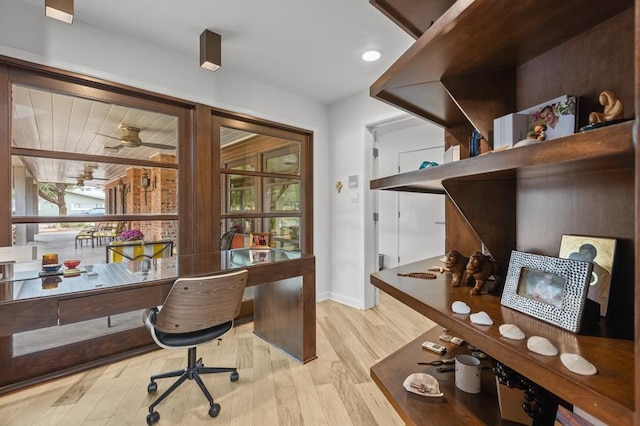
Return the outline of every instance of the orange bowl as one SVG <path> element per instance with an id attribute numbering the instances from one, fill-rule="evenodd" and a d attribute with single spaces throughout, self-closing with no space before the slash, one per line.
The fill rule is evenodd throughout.
<path id="1" fill-rule="evenodd" d="M 67 268 L 72 269 L 76 268 L 80 263 L 80 260 L 74 259 L 72 260 L 67 260 L 62 263 L 67 267 Z"/>

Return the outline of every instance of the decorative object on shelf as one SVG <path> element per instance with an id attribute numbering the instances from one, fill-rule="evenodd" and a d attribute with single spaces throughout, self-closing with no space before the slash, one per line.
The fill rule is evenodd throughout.
<path id="1" fill-rule="evenodd" d="M 270 248 L 270 242 L 271 234 L 269 233 L 250 233 L 250 248 Z"/>
<path id="2" fill-rule="evenodd" d="M 470 291 L 470 295 L 480 295 L 482 288 L 489 278 L 493 275 L 495 280 L 489 289 L 489 293 L 493 294 L 499 287 L 498 266 L 496 261 L 490 256 L 485 255 L 480 252 L 474 252 L 469 258 L 466 269 L 468 285 L 470 281 L 474 283 L 473 287 Z"/>
<path id="3" fill-rule="evenodd" d="M 461 283 L 466 270 L 466 266 L 469 260 L 469 258 L 463 255 L 459 251 L 453 250 L 447 253 L 442 260 L 446 268 L 452 275 L 452 280 L 451 285 L 454 287 L 460 286 Z"/>
<path id="4" fill-rule="evenodd" d="M 480 155 L 481 151 L 481 144 L 482 136 L 479 131 L 474 129 L 470 138 L 469 139 L 469 156 L 474 157 Z"/>
<path id="5" fill-rule="evenodd" d="M 470 315 L 470 319 L 472 323 L 480 325 L 492 325 L 493 321 L 487 313 L 483 311 L 481 311 Z"/>
<path id="6" fill-rule="evenodd" d="M 452 311 L 457 314 L 469 314 L 471 311 L 470 307 L 465 303 L 461 301 L 454 301 L 452 304 Z"/>
<path id="7" fill-rule="evenodd" d="M 431 375 L 424 373 L 413 373 L 407 377 L 403 383 L 403 387 L 408 391 L 420 395 L 430 397 L 441 397 L 444 395 L 440 390 L 438 381 Z"/>
<path id="8" fill-rule="evenodd" d="M 499 331 L 502 337 L 513 340 L 522 340 L 526 337 L 524 333 L 517 325 L 513 324 L 503 324 L 499 326 Z"/>
<path id="9" fill-rule="evenodd" d="M 42 255 L 42 264 L 43 266 L 48 265 L 56 265 L 59 263 L 58 259 L 58 255 L 54 253 L 47 253 Z"/>
<path id="10" fill-rule="evenodd" d="M 467 393 L 476 394 L 481 391 L 481 377 L 482 367 L 479 359 L 467 354 L 460 354 L 455 357 L 455 386 L 459 389 Z"/>
<path id="11" fill-rule="evenodd" d="M 397 273 L 398 276 L 402 276 L 407 277 L 425 279 L 435 279 L 436 275 L 432 273 L 426 272 L 414 272 L 410 273 Z"/>
<path id="12" fill-rule="evenodd" d="M 610 288 L 616 248 L 616 239 L 586 236 L 570 235 L 563 235 L 561 241 L 559 257 L 586 261 L 591 263 L 593 267 L 587 293 L 587 298 L 599 304 L 601 316 L 606 316 L 609 298 Z"/>
<path id="13" fill-rule="evenodd" d="M 595 366 L 580 355 L 572 353 L 562 353 L 560 356 L 561 361 L 566 368 L 573 372 L 577 374 L 584 375 L 593 375 L 597 374 L 597 369 Z"/>
<path id="14" fill-rule="evenodd" d="M 610 90 L 605 90 L 599 94 L 599 102 L 604 108 L 603 112 L 590 112 L 588 119 L 590 125 L 607 122 L 623 118 L 624 112 L 624 106 L 621 100 Z"/>
<path id="15" fill-rule="evenodd" d="M 44 272 L 50 274 L 57 273 L 62 266 L 62 264 L 46 264 L 42 266 L 42 268 Z"/>
<path id="16" fill-rule="evenodd" d="M 577 101 L 576 96 L 564 95 L 518 112 L 529 114 L 529 129 L 535 132 L 539 139 L 541 131 L 536 131 L 536 126 L 545 126 L 544 130 L 543 140 L 550 140 L 570 135 L 575 132 L 576 124 L 576 105 Z"/>
<path id="17" fill-rule="evenodd" d="M 581 326 L 587 291 L 592 269 L 592 263 L 580 260 L 564 259 L 521 252 L 513 250 L 512 252 L 501 300 L 502 305 L 519 311 L 573 332 L 578 332 Z"/>
<path id="18" fill-rule="evenodd" d="M 251 249 L 249 250 L 250 256 L 250 263 L 261 263 L 270 262 L 271 260 L 271 251 L 268 249 Z"/>
<path id="19" fill-rule="evenodd" d="M 553 424 L 559 400 L 556 396 L 497 360 L 493 370 L 499 384 L 514 389 L 518 389 L 523 391 L 523 399 L 518 405 L 533 421 L 536 424 Z M 520 420 L 523 418 L 512 412 L 507 418 L 503 415 L 507 412 L 501 408 L 501 412 L 506 420 Z"/>
<path id="20" fill-rule="evenodd" d="M 144 234 L 139 230 L 135 229 L 131 229 L 123 232 L 119 235 L 120 240 L 123 241 L 140 241 L 144 240 Z"/>
<path id="21" fill-rule="evenodd" d="M 425 161 L 424 162 L 423 161 L 419 167 L 419 169 L 421 169 L 430 168 L 438 166 L 438 164 L 437 162 Z"/>
<path id="22" fill-rule="evenodd" d="M 557 348 L 546 338 L 539 336 L 531 336 L 527 341 L 527 348 L 531 351 L 538 354 L 545 356 L 556 356 L 559 352 Z"/>

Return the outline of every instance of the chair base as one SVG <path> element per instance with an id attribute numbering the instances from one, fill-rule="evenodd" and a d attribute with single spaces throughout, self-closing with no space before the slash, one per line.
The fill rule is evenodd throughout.
<path id="1" fill-rule="evenodd" d="M 234 382 L 238 380 L 239 376 L 236 368 L 226 367 L 205 367 L 200 359 L 196 360 L 196 347 L 188 348 L 188 366 L 184 369 L 163 373 L 157 375 L 151 376 L 148 388 L 148 393 L 154 393 L 157 389 L 157 384 L 154 380 L 173 377 L 179 377 L 165 392 L 149 405 L 149 413 L 147 417 L 147 424 L 151 425 L 159 421 L 160 415 L 153 409 L 162 401 L 183 383 L 188 379 L 196 382 L 210 404 L 209 415 L 215 418 L 219 413 L 220 409 L 220 405 L 216 403 L 200 377 L 201 374 L 211 374 L 229 372 L 231 381 Z"/>

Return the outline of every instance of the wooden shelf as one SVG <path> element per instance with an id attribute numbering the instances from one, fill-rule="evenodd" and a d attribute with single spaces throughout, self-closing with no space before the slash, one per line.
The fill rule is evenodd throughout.
<path id="1" fill-rule="evenodd" d="M 470 296 L 468 287 L 450 287 L 450 273 L 440 274 L 436 280 L 427 280 L 401 277 L 396 274 L 424 271 L 431 266 L 441 265 L 435 258 L 371 274 L 372 284 L 449 330 L 451 334 L 462 338 L 569 403 L 573 404 L 609 424 L 632 424 L 634 413 L 634 381 L 629 379 L 629 374 L 634 371 L 634 341 L 570 333 L 551 324 L 502 306 L 498 297 L 488 295 Z M 582 376 L 572 373 L 561 364 L 560 357 L 546 357 L 530 352 L 526 346 L 526 340 L 516 341 L 501 338 L 498 328 L 500 324 L 516 324 L 529 337 L 536 335 L 548 338 L 562 352 L 581 354 L 598 368 L 598 374 L 591 376 Z M 457 300 L 467 303 L 473 312 L 485 311 L 495 323 L 491 326 L 479 326 L 471 323 L 468 315 L 455 315 L 451 310 L 451 304 Z"/>
<path id="2" fill-rule="evenodd" d="M 456 2 L 420 36 L 416 43 L 389 68 L 369 89 L 372 96 L 448 128 L 455 127 L 469 121 L 486 136 L 486 122 L 515 110 L 515 71 L 517 67 L 628 9 L 633 7 L 633 0 L 615 0 L 585 4 L 584 0 L 569 0 L 561 2 L 530 0 L 501 3 L 498 8 L 491 0 L 467 0 Z M 478 118 L 472 110 L 480 98 L 493 101 L 485 103 Z M 472 80 L 476 93 L 486 87 L 480 97 L 468 97 Z M 402 10 L 403 1 L 391 1 L 389 9 Z M 393 22 L 411 22 L 414 17 L 398 17 L 397 12 Z M 404 10 L 411 12 L 416 10 L 404 6 Z M 412 27 L 424 28 L 424 24 Z"/>
<path id="3" fill-rule="evenodd" d="M 431 193 L 444 193 L 443 182 L 450 180 L 502 180 L 546 174 L 576 173 L 582 171 L 632 167 L 634 163 L 634 149 L 632 135 L 634 123 L 629 121 L 541 143 L 498 152 L 492 152 L 480 156 L 440 165 L 436 167 L 412 171 L 371 181 L 370 188 L 375 189 Z"/>
<path id="4" fill-rule="evenodd" d="M 417 40 L 456 0 L 434 0 L 417 2 L 413 0 L 370 0 L 370 3 L 379 10 L 392 21 Z"/>
<path id="5" fill-rule="evenodd" d="M 442 332 L 442 328 L 435 326 L 431 330 L 412 341 L 388 357 L 371 367 L 370 372 L 372 378 L 392 404 L 405 423 L 409 425 L 436 425 L 455 424 L 462 418 L 471 418 L 475 424 L 493 425 L 508 424 L 502 422 L 498 405 L 495 376 L 490 368 L 482 370 L 481 392 L 477 394 L 468 394 L 455 387 L 454 371 L 438 373 L 435 366 L 417 365 L 417 362 L 427 362 L 443 358 L 450 358 L 462 353 L 470 353 L 466 346 L 459 346 L 439 341 L 438 337 Z M 443 397 L 433 398 L 423 397 L 406 391 L 403 386 L 404 379 L 414 373 L 428 373 L 438 380 Z M 421 348 L 421 343 L 428 340 L 439 343 L 447 347 L 447 353 L 442 357 Z M 491 367 L 490 359 L 482 360 L 482 366 Z"/>

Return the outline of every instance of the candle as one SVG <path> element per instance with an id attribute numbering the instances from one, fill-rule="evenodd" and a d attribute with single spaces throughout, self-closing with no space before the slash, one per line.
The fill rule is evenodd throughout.
<path id="1" fill-rule="evenodd" d="M 42 265 L 58 264 L 58 255 L 54 253 L 46 253 L 48 254 L 43 254 L 42 261 Z"/>

